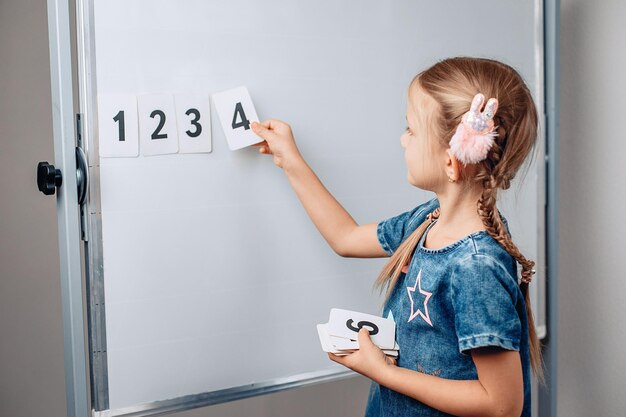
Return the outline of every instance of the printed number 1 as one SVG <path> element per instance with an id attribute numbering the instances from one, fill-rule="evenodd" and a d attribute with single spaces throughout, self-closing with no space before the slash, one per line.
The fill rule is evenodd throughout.
<path id="1" fill-rule="evenodd" d="M 119 122 L 118 130 L 119 134 L 118 132 L 119 141 L 125 141 L 125 128 L 124 115 L 124 111 L 119 111 L 113 118 L 114 122 Z"/>
<path id="2" fill-rule="evenodd" d="M 247 119 L 242 106 L 241 102 L 238 102 L 235 107 L 235 110 L 232 122 L 232 129 L 236 129 L 240 127 L 244 127 L 245 131 L 250 129 L 250 121 Z M 241 122 L 237 122 L 237 120 L 238 114 L 241 119 Z"/>

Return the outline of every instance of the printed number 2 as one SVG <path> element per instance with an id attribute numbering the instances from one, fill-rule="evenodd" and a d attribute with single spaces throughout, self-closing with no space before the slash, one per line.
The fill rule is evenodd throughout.
<path id="1" fill-rule="evenodd" d="M 157 127 L 151 136 L 151 139 L 165 139 L 168 137 L 167 134 L 162 134 L 160 133 L 165 124 L 165 118 L 166 120 L 165 114 L 163 111 L 159 110 L 154 110 L 150 115 L 151 118 L 156 118 L 154 117 L 159 116 L 159 123 Z"/>
<path id="2" fill-rule="evenodd" d="M 247 119 L 242 106 L 241 102 L 238 102 L 235 107 L 235 110 L 232 122 L 232 129 L 236 129 L 240 127 L 244 127 L 245 131 L 250 129 L 250 121 Z M 241 119 L 241 122 L 237 122 L 237 120 L 238 114 Z"/>
<path id="3" fill-rule="evenodd" d="M 118 132 L 119 141 L 125 141 L 125 128 L 124 115 L 124 111 L 119 111 L 113 118 L 114 122 L 119 122 L 118 129 L 119 134 Z"/>

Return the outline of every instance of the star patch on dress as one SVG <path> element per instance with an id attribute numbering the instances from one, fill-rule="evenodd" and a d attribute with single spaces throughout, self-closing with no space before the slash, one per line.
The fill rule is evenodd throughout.
<path id="1" fill-rule="evenodd" d="M 415 285 L 412 287 L 407 287 L 407 291 L 411 302 L 411 314 L 407 322 L 411 322 L 415 317 L 420 316 L 424 319 L 425 322 L 432 326 L 433 326 L 429 314 L 427 304 L 433 293 L 426 291 L 421 288 L 421 277 L 422 271 L 420 270 L 417 276 Z M 424 295 L 425 299 L 423 303 L 423 308 L 424 312 L 421 310 L 419 304 L 416 308 L 413 298 L 413 292 L 414 294 L 417 288 L 420 294 Z"/>

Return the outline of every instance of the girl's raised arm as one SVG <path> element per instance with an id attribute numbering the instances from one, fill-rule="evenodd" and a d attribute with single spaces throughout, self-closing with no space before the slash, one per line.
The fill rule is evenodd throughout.
<path id="1" fill-rule="evenodd" d="M 255 146 L 260 146 L 260 152 L 273 155 L 274 163 L 284 171 L 291 185 L 312 221 L 333 250 L 341 256 L 363 258 L 388 256 L 379 243 L 376 234 L 376 224 L 358 225 L 350 215 L 325 187 L 300 154 L 295 142 L 290 126 L 280 121 L 271 119 L 260 123 L 254 122 L 252 126 L 253 131 L 265 141 Z"/>

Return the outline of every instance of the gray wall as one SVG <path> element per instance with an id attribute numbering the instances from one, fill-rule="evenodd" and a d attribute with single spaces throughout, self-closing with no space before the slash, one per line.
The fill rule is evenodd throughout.
<path id="1" fill-rule="evenodd" d="M 626 152 L 626 141 L 621 127 L 626 109 L 626 54 L 624 49 L 626 4 L 623 0 L 590 1 L 586 0 L 561 0 L 561 94 L 560 245 L 558 387 L 558 416 L 563 417 L 593 416 L 614 417 L 626 415 L 626 397 L 623 391 L 626 384 L 626 325 L 623 317 L 626 298 L 626 266 L 624 262 L 626 245 L 626 223 L 623 218 L 626 199 L 626 176 L 624 172 L 624 156 Z"/>
<path id="2" fill-rule="evenodd" d="M 558 376 L 559 380 L 558 417 L 622 416 L 626 407 L 622 387 L 626 385 L 626 361 L 623 354 L 626 343 L 626 330 L 621 316 L 626 298 L 626 268 L 620 258 L 626 245 L 626 222 L 621 220 L 626 184 L 622 161 L 626 145 L 619 128 L 626 99 L 623 76 L 626 72 L 626 57 L 620 44 L 626 37 L 626 29 L 620 22 L 626 14 L 626 1 L 591 2 L 584 0 L 562 0 L 561 62 L 562 66 L 560 267 Z M 39 415 L 60 416 L 65 415 L 65 398 L 58 256 L 54 198 L 45 198 L 35 190 L 35 168 L 38 160 L 53 160 L 47 39 L 46 3 L 42 0 L 0 0 L 0 416 L 22 417 Z M 361 416 L 368 383 L 360 378 L 338 383 L 311 387 L 177 414 L 181 417 L 254 415 L 267 416 L 310 415 Z"/>
<path id="3" fill-rule="evenodd" d="M 45 1 L 22 0 L 14 1 L 0 0 L 0 416 L 37 416 L 50 409 L 53 415 L 62 415 L 65 409 L 64 375 L 56 216 L 55 198 L 45 198 L 36 191 L 35 168 L 38 160 L 53 161 L 53 145 L 50 134 L 52 127 L 47 35 L 47 19 Z"/>

